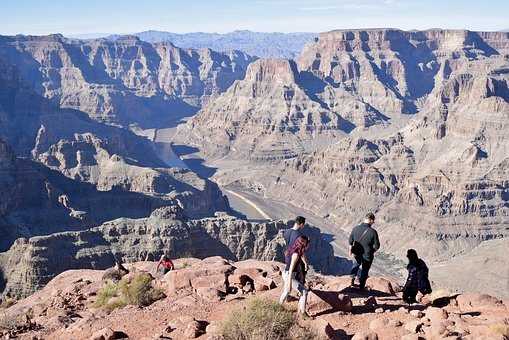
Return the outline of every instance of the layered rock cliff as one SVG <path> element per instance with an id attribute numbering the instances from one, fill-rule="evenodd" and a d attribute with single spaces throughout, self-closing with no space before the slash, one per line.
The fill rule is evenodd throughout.
<path id="1" fill-rule="evenodd" d="M 195 50 L 178 48 L 170 43 L 162 43 L 152 44 L 144 42 L 133 36 L 125 36 L 113 41 L 102 39 L 87 41 L 67 39 L 60 35 L 0 37 L 0 57 L 19 69 L 22 77 L 41 95 L 63 108 L 71 108 L 85 112 L 93 119 L 126 126 L 135 123 L 141 126 L 156 126 L 174 123 L 180 118 L 193 113 L 205 102 L 227 89 L 235 79 L 241 79 L 244 75 L 246 67 L 254 58 L 240 52 L 218 53 L 207 49 Z"/>
<path id="2" fill-rule="evenodd" d="M 3 277 L 4 292 L 14 296 L 25 296 L 42 287 L 55 276 L 66 270 L 87 268 L 96 269 L 104 269 L 114 265 L 115 258 L 130 262 L 149 259 L 156 260 L 166 251 L 173 258 L 188 256 L 202 258 L 216 255 L 233 260 L 257 259 L 282 261 L 285 248 L 281 230 L 290 227 L 287 222 L 252 223 L 227 216 L 197 220 L 190 220 L 183 215 L 183 210 L 176 205 L 155 210 L 148 218 L 135 219 L 123 218 L 107 222 L 98 227 L 82 231 L 56 233 L 52 235 L 18 239 L 9 251 L 0 254 L 0 267 Z M 311 239 L 310 261 L 315 269 L 325 273 L 336 273 L 340 271 L 341 261 L 334 257 L 331 245 L 325 241 L 317 228 L 308 227 L 303 231 Z"/>
<path id="3" fill-rule="evenodd" d="M 167 167 L 154 153 L 153 147 L 149 141 L 127 130 L 98 123 L 79 111 L 58 108 L 47 99 L 40 97 L 20 76 L 18 69 L 0 60 L 0 134 L 2 153 L 0 179 L 4 184 L 0 188 L 0 195 L 4 198 L 0 215 L 1 237 L 0 250 L 6 250 L 17 237 L 28 237 L 66 230 L 81 229 L 99 224 L 107 220 L 119 217 L 147 217 L 152 210 L 163 205 L 179 203 L 190 217 L 210 216 L 216 211 L 228 211 L 228 204 L 216 185 L 187 170 Z"/>
<path id="4" fill-rule="evenodd" d="M 271 81 L 270 93 L 283 93 L 291 81 L 293 92 L 305 94 L 305 106 L 298 96 L 287 98 L 279 94 L 277 102 L 260 99 L 256 105 L 238 105 L 239 99 L 230 90 L 240 86 L 249 89 L 261 89 L 260 77 L 245 77 L 216 100 L 229 110 L 222 112 L 211 103 L 181 129 L 208 159 L 210 165 L 220 167 L 214 178 L 223 185 L 235 184 L 257 192 L 261 195 L 308 209 L 348 232 L 367 211 L 375 211 L 384 250 L 403 259 L 407 248 L 413 247 L 429 261 L 449 260 L 451 256 L 467 253 L 484 241 L 496 238 L 506 238 L 509 222 L 507 151 L 509 147 L 507 135 L 509 120 L 509 34 L 499 32 L 474 32 L 458 30 L 434 30 L 415 32 L 385 29 L 323 32 L 318 39 L 305 47 L 289 78 L 282 68 L 273 73 L 278 81 Z M 300 129 L 270 129 L 253 131 L 252 126 L 260 116 L 276 117 L 291 127 L 292 111 L 283 111 L 286 106 L 310 107 L 310 116 L 339 117 L 350 126 L 350 130 L 315 130 L 303 139 Z M 280 153 L 280 145 L 285 145 L 285 161 L 267 163 Z M 278 61 L 258 61 L 250 66 L 269 64 L 265 69 L 274 70 Z M 239 158 L 250 162 L 239 166 L 225 160 Z M 264 146 L 265 157 L 257 157 L 257 148 Z M 218 152 L 224 159 L 213 161 Z M 480 278 L 488 286 L 490 278 Z M 225 136 L 219 143 L 216 135 Z M 232 129 L 229 120 L 237 122 Z M 301 113 L 300 120 L 307 121 Z"/>

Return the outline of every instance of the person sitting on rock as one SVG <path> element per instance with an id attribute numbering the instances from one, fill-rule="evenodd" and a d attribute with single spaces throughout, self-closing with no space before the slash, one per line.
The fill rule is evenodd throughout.
<path id="1" fill-rule="evenodd" d="M 309 246 L 309 238 L 305 236 L 299 236 L 287 250 L 285 253 L 285 260 L 286 266 L 283 275 L 284 286 L 282 294 L 279 301 L 280 305 L 284 303 L 292 289 L 292 284 L 299 291 L 300 295 L 298 306 L 298 312 L 306 316 L 306 306 L 308 291 L 305 285 L 306 266 L 303 261 L 303 257 Z"/>
<path id="2" fill-rule="evenodd" d="M 172 261 L 171 261 L 169 257 L 166 253 L 162 255 L 158 263 L 156 268 L 156 272 L 159 272 L 159 267 L 162 266 L 163 270 L 163 274 L 165 274 L 172 270 L 174 270 L 174 265 Z"/>
<path id="3" fill-rule="evenodd" d="M 431 286 L 428 277 L 428 268 L 424 261 L 418 257 L 417 252 L 413 249 L 407 249 L 407 256 L 409 263 L 407 267 L 408 273 L 408 277 L 404 286 L 403 291 L 403 300 L 409 304 L 416 303 L 416 297 L 418 292 L 424 295 L 432 292 Z"/>

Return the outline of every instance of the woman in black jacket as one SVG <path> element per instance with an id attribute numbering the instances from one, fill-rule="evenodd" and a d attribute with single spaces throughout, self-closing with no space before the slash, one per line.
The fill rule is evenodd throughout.
<path id="1" fill-rule="evenodd" d="M 416 302 L 416 296 L 419 291 L 424 295 L 432 292 L 431 286 L 428 277 L 428 268 L 424 261 L 418 257 L 417 252 L 413 249 L 408 249 L 407 252 L 407 256 L 409 263 L 407 267 L 408 273 L 408 277 L 406 281 L 405 285 L 403 289 L 403 300 L 410 304 Z"/>

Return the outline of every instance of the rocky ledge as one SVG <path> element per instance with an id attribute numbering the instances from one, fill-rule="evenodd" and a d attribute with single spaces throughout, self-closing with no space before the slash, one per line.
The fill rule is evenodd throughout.
<path id="1" fill-rule="evenodd" d="M 163 293 L 157 301 L 145 307 L 128 305 L 108 311 L 97 306 L 97 301 L 103 294 L 101 290 L 107 283 L 103 282 L 105 272 L 98 270 L 75 270 L 64 272 L 49 282 L 44 289 L 4 310 L 0 327 L 0 333 L 7 338 L 15 336 L 24 339 L 187 339 L 192 338 L 224 340 L 222 324 L 234 311 L 240 311 L 255 298 L 276 302 L 281 292 L 281 271 L 283 264 L 278 262 L 253 260 L 233 262 L 220 257 L 212 257 L 201 260 L 194 258 L 182 258 L 175 261 L 176 269 L 163 276 L 154 273 L 156 264 L 152 262 L 139 262 L 126 265 L 130 271 L 122 280 L 133 281 L 138 274 L 150 278 L 151 286 Z M 311 318 L 296 318 L 299 325 L 316 333 L 318 339 L 505 339 L 509 325 L 507 303 L 487 295 L 475 294 L 451 295 L 441 290 L 417 304 L 409 306 L 404 304 L 396 282 L 386 278 L 376 277 L 369 278 L 367 291 L 361 292 L 348 287 L 350 280 L 346 277 L 325 276 L 316 274 L 308 278 L 311 289 L 306 310 Z M 294 308 L 296 303 L 294 299 L 287 308 Z"/>
<path id="2" fill-rule="evenodd" d="M 206 219 L 192 220 L 187 218 L 179 206 L 171 206 L 157 209 L 147 218 L 136 219 L 122 218 L 107 222 L 98 227 L 80 231 L 61 232 L 45 236 L 18 239 L 8 251 L 0 254 L 0 290 L 5 294 L 20 297 L 26 296 L 41 288 L 56 275 L 71 269 L 106 269 L 114 264 L 117 257 L 127 262 L 132 262 L 149 259 L 156 260 L 166 251 L 173 258 L 190 256 L 201 258 L 218 255 L 233 261 L 249 259 L 272 260 L 283 260 L 284 242 L 281 231 L 289 227 L 289 222 L 279 221 L 264 223 L 252 223 L 226 215 Z M 334 255 L 332 247 L 318 229 L 313 227 L 305 227 L 304 232 L 311 239 L 310 262 L 315 269 L 324 273 L 337 273 L 345 264 Z"/>

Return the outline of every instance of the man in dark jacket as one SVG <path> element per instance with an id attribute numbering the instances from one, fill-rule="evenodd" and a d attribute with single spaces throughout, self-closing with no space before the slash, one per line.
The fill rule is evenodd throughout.
<path id="1" fill-rule="evenodd" d="M 374 257 L 374 253 L 380 248 L 380 244 L 377 231 L 371 227 L 375 221 L 375 216 L 371 213 L 366 215 L 364 222 L 354 227 L 349 237 L 350 251 L 350 255 L 354 257 L 354 262 L 351 271 L 352 284 L 353 286 L 360 267 L 362 267 L 359 282 L 359 288 L 364 290 L 370 267 Z"/>

